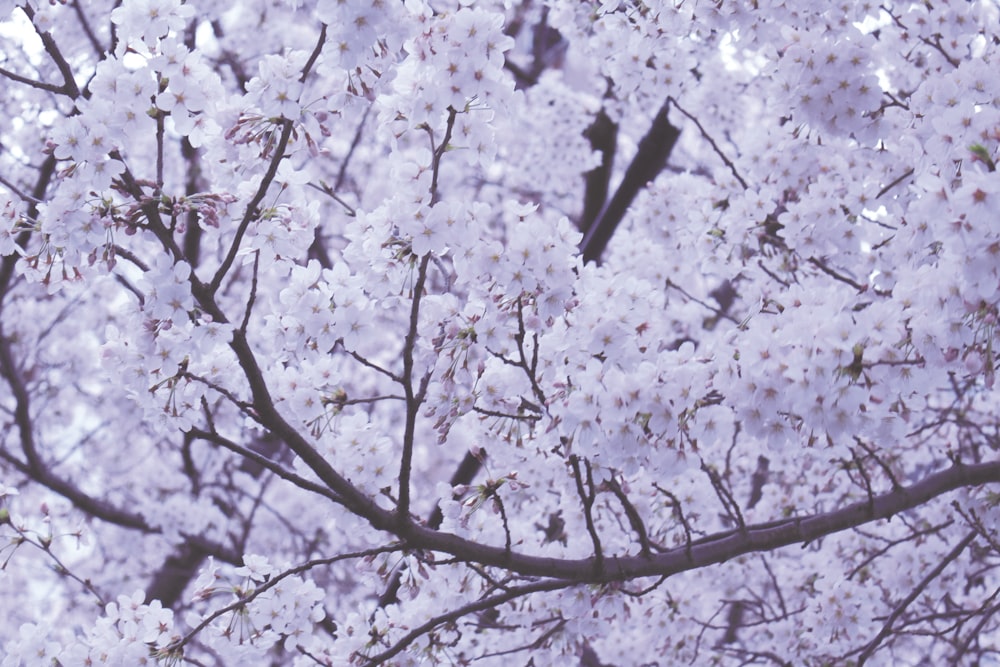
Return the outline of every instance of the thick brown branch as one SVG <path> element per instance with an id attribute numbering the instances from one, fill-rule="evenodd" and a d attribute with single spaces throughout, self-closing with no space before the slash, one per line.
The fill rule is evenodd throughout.
<path id="1" fill-rule="evenodd" d="M 663 576 L 720 563 L 746 553 L 768 551 L 792 544 L 803 543 L 903 512 L 958 488 L 1000 482 L 1000 461 L 974 465 L 955 465 L 914 484 L 834 511 L 746 527 L 740 530 L 724 532 L 651 557 L 606 557 L 599 575 L 596 559 L 565 560 L 524 555 L 481 544 L 450 534 L 440 533 L 394 510 L 384 509 L 340 474 L 277 410 L 259 364 L 245 333 L 237 330 L 230 344 L 246 376 L 260 422 L 288 445 L 342 501 L 346 508 L 368 521 L 373 528 L 390 532 L 406 542 L 408 547 L 451 554 L 463 560 L 502 567 L 522 575 L 552 577 L 579 582 L 601 582 L 620 581 L 649 576 Z M 226 321 L 225 316 L 201 285 L 195 285 L 195 293 L 202 307 L 218 321 Z"/>
<path id="2" fill-rule="evenodd" d="M 628 580 L 641 577 L 669 575 L 724 562 L 743 554 L 770 551 L 789 545 L 805 543 L 912 509 L 953 490 L 990 483 L 1000 483 L 1000 461 L 974 465 L 956 465 L 927 477 L 912 485 L 828 512 L 756 525 L 748 525 L 745 529 L 728 531 L 694 541 L 690 547 L 682 546 L 647 558 L 642 556 L 626 557 L 605 557 L 604 573 L 595 577 L 595 559 L 567 560 L 543 558 L 514 553 L 508 559 L 504 549 L 477 544 L 453 535 L 439 533 L 412 523 L 399 535 L 413 547 L 459 555 L 464 559 L 487 565 L 497 565 L 526 576 L 545 576 L 592 583 Z"/>

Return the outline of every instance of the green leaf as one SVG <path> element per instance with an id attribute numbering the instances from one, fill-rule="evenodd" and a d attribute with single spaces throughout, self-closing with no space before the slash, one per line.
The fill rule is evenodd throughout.
<path id="1" fill-rule="evenodd" d="M 968 149 L 976 158 L 986 164 L 990 172 L 996 171 L 996 165 L 987 148 L 982 145 L 977 143 L 969 146 Z"/>

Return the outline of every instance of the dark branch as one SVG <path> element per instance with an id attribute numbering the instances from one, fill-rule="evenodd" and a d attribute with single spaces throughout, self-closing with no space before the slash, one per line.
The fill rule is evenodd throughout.
<path id="1" fill-rule="evenodd" d="M 585 174 L 585 185 L 584 206 L 578 225 L 579 229 L 586 234 L 603 209 L 607 200 L 617 143 L 618 125 L 612 121 L 603 109 L 598 113 L 590 127 L 583 134 L 589 141 L 592 149 L 601 153 L 602 164 Z"/>
<path id="2" fill-rule="evenodd" d="M 657 113 L 648 132 L 640 142 L 637 151 L 613 197 L 587 232 L 580 247 L 584 262 L 598 262 L 608 243 L 632 202 L 641 189 L 661 172 L 679 136 L 679 130 L 670 124 L 668 117 L 668 103 L 664 103 Z"/>

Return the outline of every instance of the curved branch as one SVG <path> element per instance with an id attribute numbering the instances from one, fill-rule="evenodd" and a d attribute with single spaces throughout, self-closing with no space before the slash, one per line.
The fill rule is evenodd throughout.
<path id="1" fill-rule="evenodd" d="M 639 541 L 641 549 L 640 553 L 647 556 L 651 553 L 651 545 L 646 528 L 637 510 L 628 497 L 621 485 L 613 475 L 606 482 L 608 487 L 620 502 L 631 526 Z"/>
<path id="2" fill-rule="evenodd" d="M 749 187 L 747 183 L 741 176 L 732 160 L 728 158 L 709 133 L 705 129 L 697 118 L 679 105 L 676 99 L 671 97 L 667 100 L 685 116 L 695 124 L 702 136 L 711 146 L 714 152 L 717 154 L 740 184 L 745 190 Z"/>
<path id="3" fill-rule="evenodd" d="M 958 464 L 927 477 L 912 485 L 858 502 L 839 509 L 807 516 L 748 526 L 743 529 L 722 532 L 653 556 L 616 557 L 605 555 L 604 573 L 595 576 L 595 558 L 568 560 L 535 557 L 516 553 L 509 554 L 502 548 L 481 545 L 450 534 L 442 534 L 412 523 L 397 534 L 413 547 L 459 555 L 462 559 L 502 567 L 522 575 L 552 577 L 583 583 L 601 583 L 653 576 L 666 576 L 723 562 L 748 553 L 770 551 L 786 546 L 805 543 L 910 510 L 953 490 L 990 483 L 1000 483 L 1000 461 L 973 465 Z"/>
<path id="4" fill-rule="evenodd" d="M 36 89 L 58 94 L 67 94 L 65 86 L 61 85 L 52 84 L 40 81 L 23 76 L 4 68 L 0 68 L 0 75 L 11 80 L 28 86 Z"/>
<path id="5" fill-rule="evenodd" d="M 43 460 L 37 448 L 30 408 L 30 397 L 21 373 L 15 366 L 8 341 L 4 339 L 0 330 L 0 374 L 7 381 L 15 400 L 14 415 L 26 461 L 21 461 L 6 452 L 0 453 L 3 457 L 29 478 L 67 499 L 77 508 L 83 512 L 108 523 L 149 534 L 161 533 L 160 529 L 149 524 L 141 515 L 118 508 L 102 499 L 96 498 L 84 492 L 70 481 L 53 473 Z M 201 537 L 193 536 L 188 539 L 206 553 L 229 563 L 239 562 L 240 556 L 230 549 Z"/>
<path id="6" fill-rule="evenodd" d="M 501 567 L 524 576 L 552 577 L 566 581 L 595 583 L 621 581 L 650 576 L 666 576 L 723 562 L 743 554 L 771 550 L 797 543 L 806 543 L 818 538 L 898 514 L 958 488 L 1000 482 L 1000 461 L 973 465 L 957 464 L 911 485 L 833 511 L 751 526 L 710 536 L 648 558 L 644 556 L 616 557 L 605 554 L 600 572 L 594 558 L 575 560 L 554 559 L 509 552 L 451 534 L 441 533 L 418 522 L 394 509 L 386 509 L 340 474 L 277 410 L 259 363 L 245 333 L 237 330 L 230 344 L 245 374 L 260 422 L 286 443 L 319 478 L 339 497 L 347 509 L 368 521 L 373 528 L 394 534 L 411 548 L 448 553 L 463 560 Z M 194 290 L 202 307 L 218 321 L 227 321 L 221 310 L 200 284 Z"/>

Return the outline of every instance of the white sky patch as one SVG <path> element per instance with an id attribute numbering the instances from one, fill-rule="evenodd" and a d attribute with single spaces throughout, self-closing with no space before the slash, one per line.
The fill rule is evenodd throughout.
<path id="1" fill-rule="evenodd" d="M 767 58 L 758 53 L 754 53 L 745 49 L 739 49 L 737 45 L 739 38 L 739 30 L 725 33 L 719 43 L 719 48 L 722 62 L 729 71 L 741 71 L 753 76 L 759 75 L 767 63 Z"/>
<path id="2" fill-rule="evenodd" d="M 40 56 L 44 50 L 41 40 L 28 18 L 19 8 L 10 16 L 0 22 L 0 37 L 11 40 L 30 56 L 35 57 Z M 0 58 L 1 63 L 7 58 Z"/>

